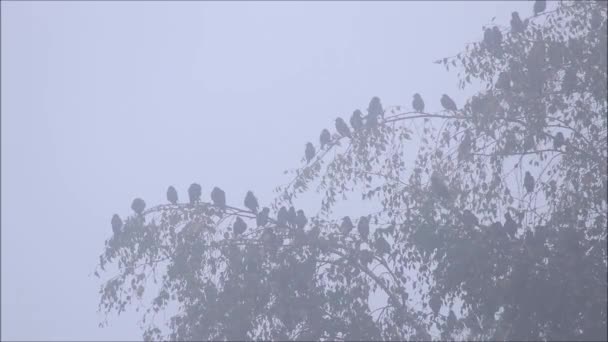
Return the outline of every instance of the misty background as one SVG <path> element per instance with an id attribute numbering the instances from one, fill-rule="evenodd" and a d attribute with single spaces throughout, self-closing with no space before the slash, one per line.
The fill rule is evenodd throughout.
<path id="1" fill-rule="evenodd" d="M 227 2 L 1 2 L 1 141 L 2 145 L 1 282 L 1 340 L 140 340 L 139 316 L 131 309 L 120 316 L 110 316 L 108 328 L 97 327 L 103 317 L 97 313 L 101 280 L 92 275 L 106 239 L 111 236 L 111 214 L 129 215 L 131 199 L 142 196 L 150 207 L 165 202 L 166 186 L 175 185 L 182 201 L 191 182 L 202 184 L 204 200 L 216 184 L 226 191 L 228 203 L 240 205 L 247 190 L 253 190 L 263 206 L 274 198 L 273 188 L 289 180 L 283 171 L 300 165 L 306 141 L 317 142 L 321 128 L 332 128 L 336 116 L 348 118 L 354 109 L 365 109 L 372 96 L 379 96 L 385 106 L 410 105 L 413 92 L 421 93 L 430 112 L 440 108 L 439 97 L 446 92 L 461 106 L 466 94 L 457 89 L 456 73 L 431 62 L 460 52 L 466 43 L 482 39 L 482 26 L 496 16 L 495 22 L 506 25 L 513 10 L 529 16 L 530 2 Z"/>

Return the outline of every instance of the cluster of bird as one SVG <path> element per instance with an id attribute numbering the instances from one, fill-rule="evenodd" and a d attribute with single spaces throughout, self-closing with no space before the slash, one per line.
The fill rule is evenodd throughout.
<path id="1" fill-rule="evenodd" d="M 384 111 L 379 97 L 373 97 L 368 107 L 368 115 L 364 117 L 360 110 L 355 110 L 351 116 L 350 121 L 351 128 L 356 132 L 366 127 L 371 128 L 378 126 L 378 118 L 381 117 L 384 119 Z M 335 127 L 340 137 L 346 137 L 352 140 L 352 134 L 350 128 L 343 118 L 338 117 L 335 121 Z M 454 101 L 448 95 L 443 94 L 440 100 L 441 104 L 445 110 L 454 112 L 458 110 Z M 331 139 L 331 132 L 327 129 L 322 129 L 319 139 L 321 150 L 324 150 L 326 146 L 330 146 L 332 142 Z M 420 113 L 424 112 L 425 104 L 420 94 L 416 93 L 413 97 L 412 106 L 415 111 Z M 305 156 L 307 163 L 310 163 L 317 153 L 314 146 L 311 142 L 307 142 L 305 148 Z"/>

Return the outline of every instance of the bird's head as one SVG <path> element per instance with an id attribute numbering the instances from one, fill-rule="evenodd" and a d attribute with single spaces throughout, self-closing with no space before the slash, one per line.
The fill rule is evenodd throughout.
<path id="1" fill-rule="evenodd" d="M 412 96 L 416 99 L 420 99 L 421 97 L 419 93 L 416 93 Z"/>
<path id="2" fill-rule="evenodd" d="M 512 13 L 512 18 L 515 19 L 519 19 L 519 15 L 517 11 L 513 12 Z"/>

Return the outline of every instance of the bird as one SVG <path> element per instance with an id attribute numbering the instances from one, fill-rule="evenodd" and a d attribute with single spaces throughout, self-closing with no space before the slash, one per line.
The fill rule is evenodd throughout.
<path id="1" fill-rule="evenodd" d="M 218 187 L 214 187 L 211 193 L 211 198 L 213 202 L 213 204 L 219 207 L 223 210 L 226 206 L 226 199 L 225 192 Z"/>
<path id="2" fill-rule="evenodd" d="M 269 213 L 269 209 L 268 207 L 264 207 L 261 212 L 257 213 L 256 218 L 256 223 L 258 227 L 264 226 L 268 223 Z"/>
<path id="3" fill-rule="evenodd" d="M 538 14 L 543 12 L 546 8 L 546 0 L 536 0 L 534 4 L 533 11 L 534 9 L 534 15 L 538 15 Z"/>
<path id="4" fill-rule="evenodd" d="M 330 144 L 331 140 L 331 136 L 329 131 L 327 129 L 323 129 L 320 135 L 320 141 L 321 149 L 324 149 L 325 146 Z"/>
<path id="5" fill-rule="evenodd" d="M 493 29 L 487 28 L 484 30 L 484 34 L 483 43 L 486 47 L 486 48 L 491 49 L 494 47 L 494 42 L 493 40 L 494 36 L 492 30 Z"/>
<path id="6" fill-rule="evenodd" d="M 358 223 L 357 229 L 362 239 L 366 240 L 368 239 L 369 231 L 369 218 L 365 217 L 366 216 L 361 216 Z"/>
<path id="7" fill-rule="evenodd" d="M 431 176 L 431 188 L 433 192 L 441 197 L 445 198 L 449 198 L 449 190 L 447 186 L 444 182 L 439 175 L 437 171 L 434 171 Z"/>
<path id="8" fill-rule="evenodd" d="M 315 149 L 312 143 L 308 142 L 306 145 L 305 152 L 305 156 L 308 164 L 314 158 L 315 154 Z"/>
<path id="9" fill-rule="evenodd" d="M 384 237 L 380 236 L 375 240 L 374 246 L 377 251 L 380 255 L 382 255 L 390 253 L 390 246 L 389 244 Z"/>
<path id="10" fill-rule="evenodd" d="M 340 231 L 345 235 L 348 235 L 350 232 L 354 227 L 354 226 L 349 216 L 344 216 L 340 227 Z"/>
<path id="11" fill-rule="evenodd" d="M 558 132 L 555 136 L 553 140 L 553 143 L 554 149 L 558 149 L 565 144 L 565 140 L 564 136 L 562 132 Z"/>
<path id="12" fill-rule="evenodd" d="M 492 37 L 493 43 L 495 48 L 499 48 L 501 47 L 503 38 L 502 33 L 500 30 L 497 26 L 494 26 L 492 29 Z"/>
<path id="13" fill-rule="evenodd" d="M 287 224 L 288 218 L 288 214 L 287 210 L 283 205 L 278 212 L 277 215 L 277 221 L 278 225 L 283 226 L 284 226 Z"/>
<path id="14" fill-rule="evenodd" d="M 368 108 L 368 113 L 370 116 L 379 117 L 384 117 L 384 111 L 380 100 L 378 96 L 374 96 L 370 101 Z"/>
<path id="15" fill-rule="evenodd" d="M 352 138 L 351 133 L 349 128 L 345 122 L 342 118 L 337 118 L 335 121 L 336 131 L 337 129 L 338 133 L 344 137 Z"/>
<path id="16" fill-rule="evenodd" d="M 511 26 L 511 32 L 514 33 L 522 33 L 525 29 L 525 28 L 524 24 L 520 18 L 519 14 L 515 11 L 516 12 L 512 12 L 510 24 Z"/>
<path id="17" fill-rule="evenodd" d="M 412 106 L 416 112 L 424 112 L 424 102 L 420 94 L 419 93 L 415 93 L 413 97 Z"/>
<path id="18" fill-rule="evenodd" d="M 178 195 L 176 190 L 173 186 L 169 186 L 167 190 L 166 196 L 168 201 L 172 204 L 176 204 L 178 201 Z"/>
<path id="19" fill-rule="evenodd" d="M 455 111 L 457 110 L 457 107 L 455 103 L 448 95 L 444 94 L 443 94 L 440 101 L 442 105 L 446 110 Z"/>
<path id="20" fill-rule="evenodd" d="M 295 226 L 297 222 L 297 216 L 295 208 L 292 206 L 291 206 L 288 211 L 287 214 L 287 223 L 292 226 Z"/>
<path id="21" fill-rule="evenodd" d="M 237 236 L 243 233 L 247 228 L 247 224 L 240 218 L 242 217 L 237 217 L 233 225 L 233 231 L 235 236 Z"/>
<path id="22" fill-rule="evenodd" d="M 478 225 L 479 223 L 478 219 L 469 209 L 463 211 L 462 219 L 464 224 L 469 227 L 474 227 Z"/>
<path id="23" fill-rule="evenodd" d="M 533 192 L 535 185 L 534 177 L 531 175 L 529 171 L 526 171 L 524 179 L 524 186 L 527 192 L 529 193 Z"/>
<path id="24" fill-rule="evenodd" d="M 135 198 L 132 203 L 131 205 L 131 209 L 136 213 L 139 215 L 141 215 L 145 209 L 146 205 L 145 201 L 143 199 L 139 198 Z"/>
<path id="25" fill-rule="evenodd" d="M 258 212 L 259 205 L 257 199 L 253 193 L 252 191 L 248 191 L 245 197 L 244 202 L 245 207 L 247 208 L 254 213 Z"/>
<path id="26" fill-rule="evenodd" d="M 201 187 L 200 185 L 196 183 L 192 183 L 188 189 L 189 201 L 190 204 L 192 205 L 200 201 L 201 194 L 202 192 Z"/>
<path id="27" fill-rule="evenodd" d="M 356 131 L 360 130 L 363 126 L 363 121 L 362 114 L 360 110 L 355 110 L 352 115 L 350 119 L 350 123 L 354 131 Z"/>
<path id="28" fill-rule="evenodd" d="M 458 148 L 458 160 L 463 160 L 467 158 L 470 154 L 472 145 L 470 134 L 466 133 Z"/>
<path id="29" fill-rule="evenodd" d="M 512 219 L 511 215 L 508 212 L 504 214 L 505 220 L 504 228 L 508 235 L 512 238 L 514 237 L 517 230 L 517 226 L 516 222 Z"/>
<path id="30" fill-rule="evenodd" d="M 308 222 L 308 220 L 305 215 L 303 210 L 298 210 L 297 213 L 295 221 L 296 225 L 298 229 L 303 229 L 306 225 Z"/>
<path id="31" fill-rule="evenodd" d="M 123 223 L 119 215 L 117 214 L 112 215 L 111 224 L 114 235 L 118 235 L 121 233 L 121 229 L 123 225 Z"/>

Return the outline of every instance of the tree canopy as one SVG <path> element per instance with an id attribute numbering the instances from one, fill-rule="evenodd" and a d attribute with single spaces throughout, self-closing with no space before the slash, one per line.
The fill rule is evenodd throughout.
<path id="1" fill-rule="evenodd" d="M 100 311 L 120 313 L 133 304 L 142 309 L 145 340 L 241 340 L 245 339 L 360 340 L 476 339 L 511 340 L 606 340 L 608 142 L 607 133 L 607 10 L 605 1 L 562 1 L 550 12 L 539 0 L 523 22 L 515 11 L 509 25 L 485 27 L 482 41 L 468 44 L 461 53 L 435 61 L 447 69 L 457 69 L 460 88 L 471 87 L 478 92 L 461 104 L 445 95 L 439 99 L 424 98 L 424 94 L 412 94 L 412 103 L 384 108 L 379 97 L 373 97 L 368 108 L 354 111 L 352 118 L 336 118 L 335 129 L 322 129 L 319 142 L 302 145 L 302 165 L 290 173 L 294 180 L 276 189 L 277 197 L 266 203 L 252 194 L 227 194 L 210 184 L 189 187 L 189 202 L 180 202 L 173 186 L 167 191 L 168 203 L 146 209 L 143 199 L 133 201 L 134 215 L 122 221 L 118 216 L 112 218 L 113 235 L 108 239 L 98 266 L 112 275 L 101 285 Z M 356 217 L 335 217 L 336 204 L 353 199 L 369 201 L 379 210 L 359 213 Z M 297 207 L 296 200 L 306 193 L 320 194 L 320 210 L 308 214 Z M 425 113 L 425 103 L 437 101 L 445 110 Z M 168 313 L 169 320 L 158 323 L 155 318 L 159 312 Z M 371 298 L 384 298 L 380 307 L 373 307 Z M 406 146 L 416 154 L 405 154 Z"/>

